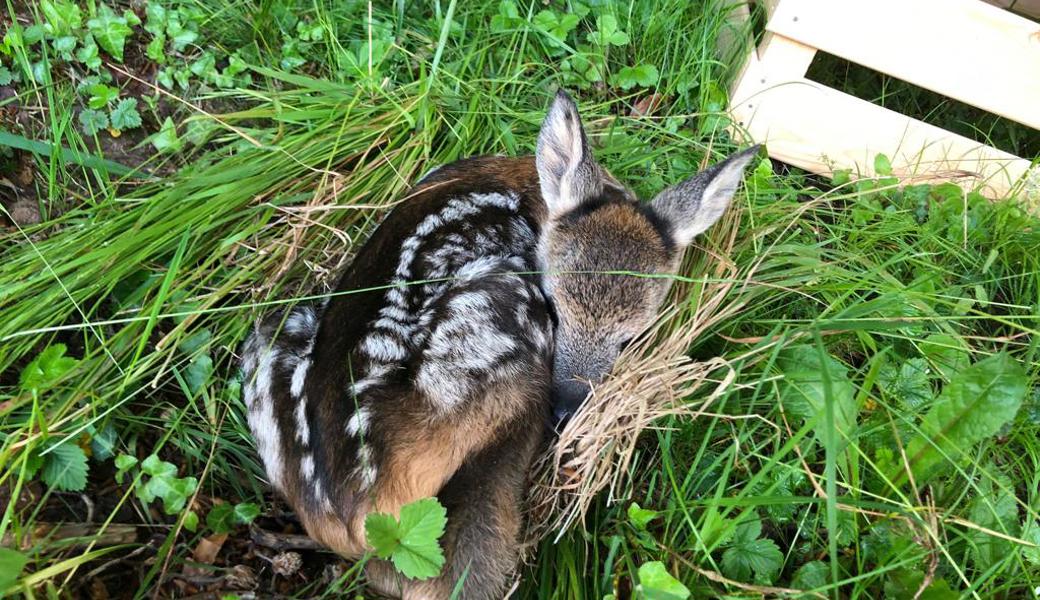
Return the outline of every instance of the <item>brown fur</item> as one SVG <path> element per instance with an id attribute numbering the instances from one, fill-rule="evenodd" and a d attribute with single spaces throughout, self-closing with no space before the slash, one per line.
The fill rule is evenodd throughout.
<path id="1" fill-rule="evenodd" d="M 529 468 L 544 436 L 548 413 L 564 396 L 573 412 L 588 390 L 574 383 L 599 380 L 611 367 L 624 344 L 650 324 L 670 280 L 638 274 L 664 275 L 676 267 L 686 243 L 725 210 L 746 160 L 708 172 L 672 188 L 650 207 L 642 205 L 593 159 L 573 101 L 559 94 L 544 123 L 536 157 L 485 157 L 462 160 L 433 171 L 384 219 L 339 281 L 339 292 L 391 287 L 402 296 L 405 282 L 421 281 L 423 259 L 462 270 L 456 263 L 432 257 L 468 239 L 495 266 L 523 264 L 526 271 L 545 270 L 540 276 L 518 275 L 507 270 L 479 271 L 480 277 L 452 279 L 441 292 L 427 292 L 428 305 L 396 298 L 394 310 L 424 306 L 428 335 L 402 338 L 367 351 L 364 343 L 390 297 L 384 292 L 338 294 L 328 302 L 316 331 L 280 344 L 284 363 L 263 390 L 271 395 L 284 463 L 280 486 L 312 537 L 345 556 L 357 558 L 366 552 L 364 520 L 372 510 L 397 515 L 404 504 L 436 495 L 449 512 L 443 544 L 447 561 L 441 576 L 422 582 L 402 578 L 386 561 L 372 560 L 368 565 L 369 582 L 380 592 L 410 599 L 445 599 L 460 584 L 462 600 L 501 598 L 515 565 Z M 421 344 L 429 344 L 442 319 L 465 324 L 471 313 L 451 313 L 452 293 L 471 294 L 459 311 L 481 310 L 473 319 L 495 324 L 491 329 L 470 329 L 475 340 L 489 331 L 509 338 L 490 354 L 510 354 L 507 370 L 480 367 L 446 358 L 430 359 Z M 466 368 L 467 395 L 459 397 L 452 385 L 423 387 L 423 361 L 439 369 Z M 379 375 L 378 385 L 354 388 L 355 374 L 381 353 L 406 356 Z M 307 347 L 310 364 L 300 398 L 287 391 L 294 365 L 300 364 Z M 445 326 L 442 347 L 461 342 L 477 356 L 488 347 L 451 334 L 466 328 Z M 364 439 L 344 434 L 344 426 L 363 407 L 369 417 Z M 301 422 L 297 407 L 308 425 L 309 440 L 297 442 L 292 430 Z M 277 335 L 265 324 L 246 347 Z M 555 308 L 554 350 L 548 336 L 550 310 L 549 300 Z M 463 235 L 474 230 L 495 242 L 488 243 Z M 433 224 L 420 236 L 417 232 L 431 215 Z M 472 212 L 457 208 L 466 197 Z M 368 460 L 379 469 L 364 471 Z M 324 497 L 314 482 L 325 483 Z M 504 200 L 518 199 L 519 209 Z"/>

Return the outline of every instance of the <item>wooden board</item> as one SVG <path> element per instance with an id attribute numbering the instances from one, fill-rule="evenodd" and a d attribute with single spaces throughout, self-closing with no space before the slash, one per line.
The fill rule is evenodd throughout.
<path id="1" fill-rule="evenodd" d="M 779 0 L 766 30 L 873 69 L 1040 130 L 1040 24 L 976 0 Z"/>
<path id="2" fill-rule="evenodd" d="M 988 3 L 1010 11 L 1036 19 L 1040 19 L 1040 0 L 984 0 Z"/>
<path id="3" fill-rule="evenodd" d="M 968 189 L 978 188 L 989 197 L 1006 197 L 1023 180 L 1030 163 L 1012 155 L 805 79 L 804 74 L 815 52 L 814 48 L 777 34 L 767 35 L 757 54 L 753 52 L 732 94 L 731 113 L 739 130 L 747 133 L 755 142 L 766 142 L 771 157 L 817 173 L 830 174 L 837 168 L 847 168 L 862 176 L 876 176 L 873 168 L 875 155 L 881 152 L 890 158 L 895 175 L 909 183 L 951 179 Z M 778 10 L 788 1 L 783 0 Z"/>

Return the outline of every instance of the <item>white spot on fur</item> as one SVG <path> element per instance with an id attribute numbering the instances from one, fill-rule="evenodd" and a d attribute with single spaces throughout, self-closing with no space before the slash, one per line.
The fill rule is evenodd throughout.
<path id="1" fill-rule="evenodd" d="M 485 256 L 466 263 L 463 267 L 458 270 L 457 275 L 458 279 L 465 280 L 472 280 L 485 277 L 496 271 L 500 271 L 503 262 L 501 258 L 496 256 Z"/>
<path id="2" fill-rule="evenodd" d="M 375 482 L 378 474 L 377 469 L 372 459 L 371 447 L 366 444 L 362 444 L 359 448 L 358 452 L 359 466 L 359 471 L 362 489 L 370 488 Z"/>
<path id="3" fill-rule="evenodd" d="M 312 360 L 308 357 L 300 360 L 293 372 L 290 389 L 291 395 L 295 398 L 300 398 L 302 394 L 308 371 Z"/>
<path id="4" fill-rule="evenodd" d="M 391 368 L 389 365 L 376 365 L 371 368 L 366 376 L 354 382 L 351 388 L 352 395 L 357 396 L 371 388 L 382 383 L 385 376 L 390 372 Z"/>
<path id="5" fill-rule="evenodd" d="M 295 309 L 286 320 L 284 329 L 288 333 L 294 335 L 304 333 L 312 335 L 316 327 L 316 316 L 313 310 L 308 307 Z"/>
<path id="6" fill-rule="evenodd" d="M 271 394 L 275 364 L 279 357 L 278 349 L 264 349 L 260 354 L 257 367 L 245 389 L 246 402 L 249 408 L 247 419 L 254 436 L 257 448 L 273 486 L 280 489 L 282 484 L 283 459 L 280 441 L 281 435 L 274 412 L 274 401 Z M 257 332 L 254 336 L 259 346 L 263 348 L 268 344 Z"/>
<path id="7" fill-rule="evenodd" d="M 396 306 L 389 305 L 383 307 L 380 311 L 380 315 L 385 318 L 392 319 L 402 323 L 406 323 L 412 320 L 412 315 L 409 313 Z"/>
<path id="8" fill-rule="evenodd" d="M 510 336 L 502 332 L 490 313 L 492 306 L 490 297 L 484 292 L 461 293 L 448 302 L 448 316 L 438 323 L 423 354 L 423 359 L 416 377 L 416 386 L 443 409 L 451 409 L 467 398 L 474 384 L 474 372 L 484 371 L 486 376 L 502 357 L 516 348 L 516 341 Z"/>
<path id="9" fill-rule="evenodd" d="M 306 445 L 310 444 L 309 437 L 309 424 L 306 417 L 306 397 L 302 396 L 298 399 L 295 411 L 295 418 L 297 426 L 297 438 L 301 444 Z"/>
<path id="10" fill-rule="evenodd" d="M 374 333 L 366 337 L 361 345 L 361 351 L 373 359 L 384 362 L 394 362 L 404 360 L 408 355 L 407 349 L 397 339 L 385 334 Z"/>
<path id="11" fill-rule="evenodd" d="M 354 413 L 348 421 L 346 428 L 347 433 L 352 436 L 364 435 L 367 432 L 370 418 L 370 413 L 367 407 L 361 407 Z"/>
<path id="12" fill-rule="evenodd" d="M 395 282 L 398 284 L 388 289 L 385 298 L 393 305 L 403 310 L 407 309 L 408 301 L 404 293 L 405 287 L 403 282 Z"/>
<path id="13" fill-rule="evenodd" d="M 300 465 L 301 469 L 301 474 L 305 480 L 309 482 L 314 478 L 315 466 L 313 455 L 309 452 L 302 457 Z"/>
<path id="14" fill-rule="evenodd" d="M 383 317 L 376 320 L 373 324 L 374 328 L 382 329 L 395 334 L 404 338 L 406 338 L 412 334 L 413 327 L 393 319 Z"/>
<path id="15" fill-rule="evenodd" d="M 515 212 L 519 209 L 519 197 L 513 193 L 506 194 L 492 193 L 487 193 L 483 194 L 472 194 L 470 197 L 475 204 L 479 206 L 492 206 Z"/>

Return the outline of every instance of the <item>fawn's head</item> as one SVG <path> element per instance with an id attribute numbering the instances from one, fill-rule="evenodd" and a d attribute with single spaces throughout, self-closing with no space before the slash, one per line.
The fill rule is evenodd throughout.
<path id="1" fill-rule="evenodd" d="M 661 192 L 650 203 L 640 204 L 634 195 L 594 161 L 575 103 L 562 91 L 557 94 L 543 124 L 537 143 L 536 162 L 542 196 L 548 209 L 548 220 L 540 241 L 539 256 L 544 272 L 543 286 L 554 307 L 557 320 L 552 388 L 555 417 L 560 422 L 575 412 L 590 391 L 589 383 L 599 382 L 611 368 L 626 344 L 650 325 L 670 285 L 670 278 L 655 276 L 676 272 L 687 244 L 719 219 L 732 199 L 746 166 L 757 153 L 757 147 L 737 154 L 683 182 Z"/>

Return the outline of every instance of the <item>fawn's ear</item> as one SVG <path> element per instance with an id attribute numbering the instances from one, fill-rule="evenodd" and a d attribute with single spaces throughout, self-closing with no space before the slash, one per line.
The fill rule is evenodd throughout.
<path id="1" fill-rule="evenodd" d="M 694 237 L 706 230 L 720 218 L 730 203 L 743 176 L 744 169 L 758 153 L 760 146 L 740 152 L 688 179 L 663 191 L 652 201 L 651 205 L 656 214 L 667 222 L 674 239 L 679 246 L 687 246 Z"/>
<path id="2" fill-rule="evenodd" d="M 549 218 L 555 218 L 577 207 L 585 200 L 599 194 L 602 188 L 602 172 L 591 153 L 575 102 L 561 89 L 556 95 L 545 118 L 537 141 L 536 164 L 543 198 L 549 210 Z"/>

